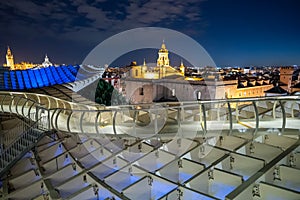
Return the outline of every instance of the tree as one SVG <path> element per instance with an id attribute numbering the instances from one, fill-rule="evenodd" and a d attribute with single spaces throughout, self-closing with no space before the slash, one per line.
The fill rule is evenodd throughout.
<path id="1" fill-rule="evenodd" d="M 125 97 L 116 90 L 115 89 L 113 86 L 104 80 L 102 79 L 100 79 L 97 85 L 96 91 L 95 94 L 95 102 L 101 104 L 108 106 L 115 105 L 122 105 L 127 104 Z"/>

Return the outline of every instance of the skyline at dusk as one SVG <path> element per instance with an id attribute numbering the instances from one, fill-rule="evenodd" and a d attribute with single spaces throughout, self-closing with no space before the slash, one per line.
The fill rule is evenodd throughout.
<path id="1" fill-rule="evenodd" d="M 177 1 L 92 1 L 84 2 L 80 0 L 72 1 L 18 1 L 0 2 L 0 23 L 1 27 L 0 50 L 0 60 L 1 64 L 5 63 L 5 56 L 7 45 L 12 49 L 16 62 L 27 61 L 41 64 L 46 53 L 54 63 L 80 64 L 93 48 L 109 37 L 126 30 L 141 27 L 161 27 L 175 30 L 183 33 L 191 37 L 204 47 L 218 66 L 229 65 L 233 66 L 266 65 L 300 65 L 300 40 L 299 35 L 300 29 L 299 14 L 300 2 L 296 0 L 277 0 L 272 2 L 265 0 L 260 1 L 256 0 L 249 1 L 227 0 L 223 1 L 213 0 L 200 1 L 194 0 L 185 2 Z M 168 35 L 165 39 L 168 46 Z"/>
<path id="2" fill-rule="evenodd" d="M 300 0 L 67 0 L 1 0 L 0 8 L 0 198 L 7 200 L 31 199 L 38 200 L 60 199 L 77 200 L 87 199 L 120 200 L 165 200 L 169 199 L 186 200 L 210 199 L 229 200 L 263 200 L 270 199 L 291 200 L 300 199 L 300 11 Z"/>

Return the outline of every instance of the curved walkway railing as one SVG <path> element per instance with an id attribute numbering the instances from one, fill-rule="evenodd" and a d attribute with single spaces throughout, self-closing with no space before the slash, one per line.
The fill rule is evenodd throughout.
<path id="1" fill-rule="evenodd" d="M 70 102 L 46 95 L 31 93 L 9 92 L 0 92 L 0 111 L 5 112 L 15 113 L 35 121 L 41 118 L 41 123 L 49 129 L 53 129 L 76 134 L 86 134 L 91 136 L 101 134 L 129 137 L 146 138 L 153 136 L 162 137 L 173 137 L 177 135 L 184 137 L 193 137 L 197 135 L 245 133 L 258 134 L 299 134 L 300 126 L 300 113 L 299 108 L 300 100 L 300 96 L 287 96 L 237 99 L 229 99 L 188 102 L 147 104 L 109 107 L 97 106 L 90 106 L 78 103 Z"/>
<path id="2" fill-rule="evenodd" d="M 294 96 L 253 98 L 171 103 L 162 103 L 150 105 L 146 104 L 114 107 L 88 106 L 77 103 L 64 101 L 50 96 L 37 94 L 8 92 L 0 92 L 0 112 L 6 112 L 15 113 L 34 121 L 38 128 L 43 130 L 54 129 L 75 134 L 85 134 L 89 136 L 105 134 L 116 137 L 131 137 L 140 138 L 157 137 L 176 138 L 175 143 L 168 140 L 157 149 L 155 145 L 148 149 L 150 151 L 137 159 L 149 176 L 143 177 L 139 180 L 157 180 L 159 179 L 174 184 L 174 190 L 170 190 L 170 193 L 163 195 L 167 198 L 171 192 L 183 189 L 192 189 L 196 191 L 195 187 L 186 186 L 194 183 L 198 184 L 201 177 L 218 165 L 228 161 L 232 155 L 245 158 L 238 162 L 252 162 L 256 160 L 258 164 L 249 179 L 241 179 L 241 174 L 229 171 L 217 169 L 219 173 L 226 178 L 233 175 L 240 180 L 235 189 L 227 195 L 226 199 L 242 198 L 242 194 L 245 190 L 252 197 L 251 191 L 254 186 L 271 177 L 267 173 L 271 174 L 275 165 L 282 164 L 282 160 L 292 163 L 287 159 L 299 146 L 299 138 L 290 140 L 287 145 L 277 146 L 278 142 L 255 144 L 258 153 L 264 148 L 264 157 L 259 157 L 263 154 L 251 154 L 251 145 L 254 141 L 249 141 L 247 136 L 233 148 L 219 145 L 216 151 L 221 152 L 219 158 L 205 154 L 211 148 L 204 148 L 207 142 L 207 146 L 211 146 L 211 140 L 206 137 L 227 134 L 243 134 L 250 133 L 258 142 L 262 137 L 255 136 L 265 134 L 289 134 L 299 135 L 300 125 L 299 120 L 299 107 L 300 97 Z M 201 152 L 212 160 L 205 164 L 204 170 L 197 170 L 192 173 L 192 178 L 183 185 L 177 184 L 164 176 L 160 177 L 151 172 L 152 168 L 147 168 L 146 160 L 150 160 L 154 158 L 154 162 L 167 158 L 166 164 L 173 162 L 178 164 L 178 169 L 184 166 L 181 161 L 188 160 L 183 157 L 176 157 L 184 152 L 191 154 L 196 154 L 189 159 L 199 162 L 194 157 L 201 157 Z M 131 194 L 133 188 L 141 188 L 145 186 L 138 181 L 128 186 L 119 193 L 115 188 L 107 184 L 112 176 L 108 176 L 102 181 L 95 175 L 98 170 L 106 169 L 107 166 L 115 166 L 113 161 L 116 155 L 107 150 L 109 159 L 100 163 L 99 156 L 103 150 L 102 146 L 93 146 L 93 138 L 84 145 L 91 150 L 89 155 L 83 159 L 74 159 L 79 167 L 92 155 L 98 164 L 88 165 L 82 168 L 86 174 L 98 183 L 102 187 L 108 188 L 113 194 L 123 199 Z M 30 132 L 26 132 L 0 158 L 0 170 L 3 162 L 3 173 L 17 160 L 16 156 L 27 151 L 36 144 L 36 139 L 43 136 L 41 131 L 33 128 Z M 185 137 L 190 138 L 205 136 L 202 142 L 187 140 L 180 141 L 177 137 Z M 132 162 L 127 162 L 118 170 L 132 170 Z M 49 176 L 47 174 L 46 186 L 50 192 L 50 196 L 54 198 L 51 192 L 54 187 L 47 185 Z M 72 179 L 65 179 L 61 181 L 73 185 Z M 57 150 L 53 148 L 46 152 L 42 150 L 44 155 Z M 48 156 L 44 164 L 49 166 L 50 162 Z M 276 137 L 280 141 L 285 141 L 286 137 Z M 62 167 L 57 174 L 63 173 L 66 168 Z M 132 146 L 139 148 L 140 140 Z M 167 164 L 161 169 L 168 171 Z M 241 153 L 239 149 L 245 149 L 246 153 Z M 61 158 L 67 158 L 64 154 L 60 154 Z M 82 183 L 81 174 L 77 175 Z M 180 148 L 175 151 L 173 146 Z M 77 195 L 84 190 L 78 190 Z M 91 152 L 100 152 L 95 155 Z M 81 151 L 79 144 L 77 150 Z M 61 143 L 56 143 L 58 148 Z M 244 170 L 249 170 L 248 165 Z M 275 150 L 275 154 L 270 155 Z M 208 179 L 209 184 L 212 182 Z"/>

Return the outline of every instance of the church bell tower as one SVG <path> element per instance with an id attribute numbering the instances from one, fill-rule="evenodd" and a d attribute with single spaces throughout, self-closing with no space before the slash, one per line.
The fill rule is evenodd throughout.
<path id="1" fill-rule="evenodd" d="M 14 70 L 15 69 L 14 65 L 14 61 L 13 56 L 9 47 L 8 46 L 6 57 L 6 63 L 8 68 L 9 66 L 11 70 Z"/>
<path id="2" fill-rule="evenodd" d="M 185 67 L 182 60 L 181 61 L 181 66 L 180 64 L 179 68 L 181 75 L 185 76 Z"/>
<path id="3" fill-rule="evenodd" d="M 168 49 L 167 51 L 166 46 L 164 42 L 164 40 L 161 46 L 161 48 L 158 53 L 159 55 L 158 59 L 157 60 L 157 66 L 161 67 L 165 66 L 169 66 Z"/>

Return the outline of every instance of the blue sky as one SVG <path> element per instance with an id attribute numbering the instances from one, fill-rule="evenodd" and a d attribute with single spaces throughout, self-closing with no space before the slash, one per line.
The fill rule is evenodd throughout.
<path id="1" fill-rule="evenodd" d="M 299 35 L 300 29 L 300 1 L 296 0 L 195 0 L 186 1 L 166 0 L 146 0 L 142 1 L 132 0 L 109 1 L 103 0 L 90 0 L 86 1 L 78 0 L 61 0 L 46 1 L 40 0 L 32 1 L 14 0 L 14 1 L 0 1 L 0 62 L 4 64 L 6 47 L 10 46 L 17 62 L 25 60 L 37 63 L 42 61 L 46 52 L 53 62 L 69 64 L 81 63 L 86 55 L 100 42 L 113 35 L 126 30 L 134 28 L 152 26 L 167 28 L 179 31 L 191 37 L 200 43 L 209 53 L 217 65 L 239 65 L 243 66 L 254 65 L 285 65 L 300 64 L 300 39 Z"/>

